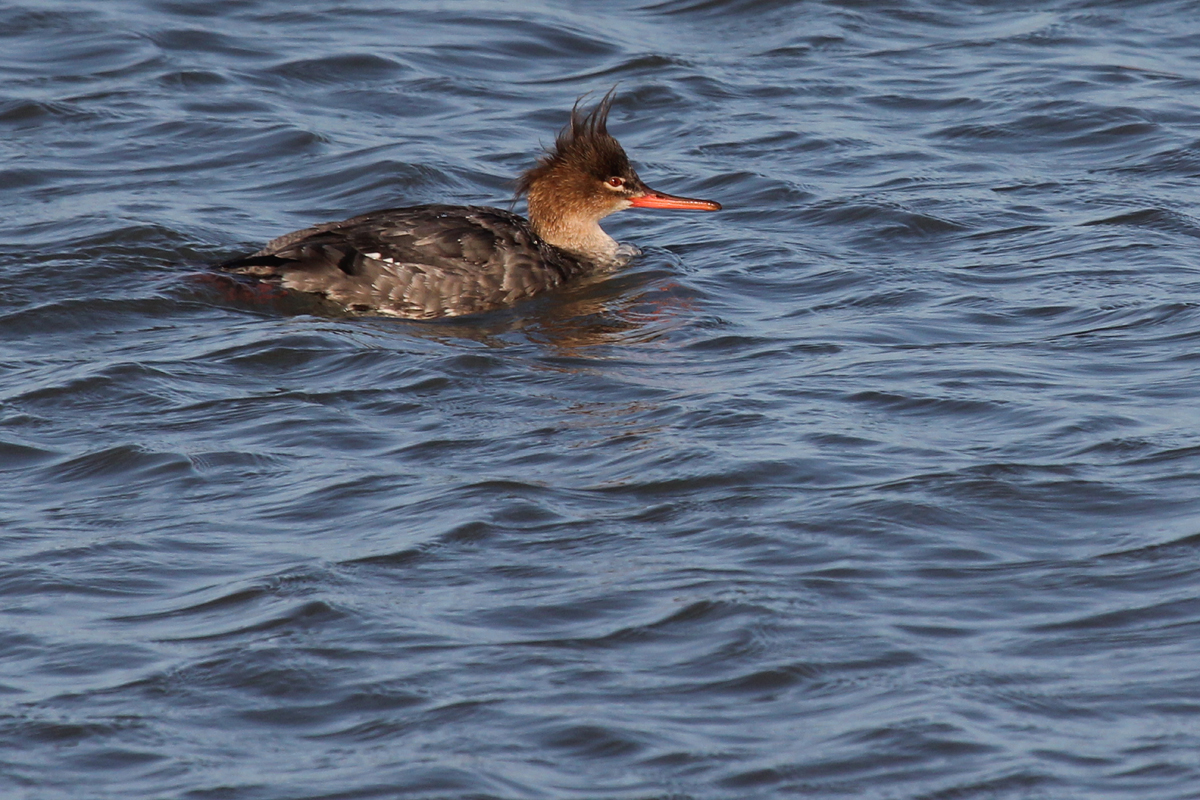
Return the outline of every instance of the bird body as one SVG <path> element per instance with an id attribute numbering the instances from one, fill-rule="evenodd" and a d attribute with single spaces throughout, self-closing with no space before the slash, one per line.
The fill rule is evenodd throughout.
<path id="1" fill-rule="evenodd" d="M 511 305 L 567 284 L 585 274 L 619 262 L 620 248 L 597 224 L 604 216 L 627 207 L 719 210 L 716 202 L 675 197 L 651 190 L 638 177 L 618 141 L 606 132 L 606 121 L 613 97 L 611 92 L 587 114 L 573 108 L 570 123 L 557 138 L 555 147 L 519 179 L 518 193 L 528 196 L 529 220 L 501 209 L 483 206 L 422 205 L 376 211 L 341 221 L 324 223 L 276 238 L 256 253 L 219 265 L 224 271 L 275 284 L 287 290 L 321 295 L 349 312 L 421 319 L 462 316 Z"/>

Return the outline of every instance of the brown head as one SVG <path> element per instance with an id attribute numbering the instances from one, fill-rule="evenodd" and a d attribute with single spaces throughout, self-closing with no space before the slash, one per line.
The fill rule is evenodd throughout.
<path id="1" fill-rule="evenodd" d="M 527 194 L 530 221 L 538 234 L 551 244 L 594 258 L 612 257 L 617 244 L 598 227 L 599 220 L 617 211 L 631 207 L 719 211 L 721 207 L 717 202 L 672 196 L 650 189 L 641 181 L 620 144 L 607 132 L 606 122 L 614 97 L 614 89 L 589 111 L 581 111 L 578 101 L 572 111 L 569 124 L 559 133 L 553 149 L 545 154 L 536 165 L 521 176 L 517 186 L 518 195 Z"/>

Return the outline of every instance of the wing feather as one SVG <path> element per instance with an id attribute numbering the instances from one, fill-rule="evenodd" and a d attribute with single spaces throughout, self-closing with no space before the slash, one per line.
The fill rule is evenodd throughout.
<path id="1" fill-rule="evenodd" d="M 563 284 L 586 270 L 587 264 L 541 241 L 523 218 L 497 208 L 431 205 L 378 211 L 341 221 L 326 223 L 278 237 L 256 253 L 220 266 L 225 270 L 267 280 L 276 280 L 287 289 L 322 294 L 354 311 L 367 311 L 411 318 L 429 318 L 470 314 L 509 304 Z"/>

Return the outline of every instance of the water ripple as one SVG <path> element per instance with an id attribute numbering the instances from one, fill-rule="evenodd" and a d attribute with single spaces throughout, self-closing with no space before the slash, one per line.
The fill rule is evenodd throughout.
<path id="1" fill-rule="evenodd" d="M 581 10 L 542 3 L 441 6 L 356 0 L 327 8 L 296 8 L 265 0 L 114 2 L 95 10 L 16 5 L 0 10 L 3 221 L 0 225 L 0 554 L 0 793 L 42 798 L 107 797 L 925 797 L 1191 797 L 1195 786 L 1200 448 L 1195 409 L 1199 306 L 1195 4 L 1058 2 L 1034 11 L 981 3 L 628 0 Z M 619 87 L 610 124 L 651 186 L 723 201 L 722 215 L 622 213 L 604 224 L 644 253 L 624 270 L 512 310 L 438 324 L 342 317 L 318 301 L 261 291 L 214 276 L 207 267 L 285 231 L 379 207 L 438 201 L 500 205 L 579 96 Z"/>

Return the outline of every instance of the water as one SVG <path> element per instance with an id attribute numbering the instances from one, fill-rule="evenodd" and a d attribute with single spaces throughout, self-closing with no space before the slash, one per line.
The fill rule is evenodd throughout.
<path id="1" fill-rule="evenodd" d="M 16 2 L 0 8 L 0 796 L 16 798 L 1138 798 L 1200 798 L 1200 194 L 1200 4 L 1060 1 L 1034 9 L 970 2 L 797 3 L 780 0 L 621 0 L 584 4 L 352 0 L 299 5 L 279 0 Z M 508 205 L 512 179 L 555 134 L 577 96 L 620 86 L 610 125 L 653 187 L 724 202 L 721 214 L 622 213 L 607 227 L 646 254 L 618 276 L 512 310 L 450 324 L 335 318 L 296 304 L 226 300 L 196 275 L 282 232 L 384 206 L 433 201 Z"/>

